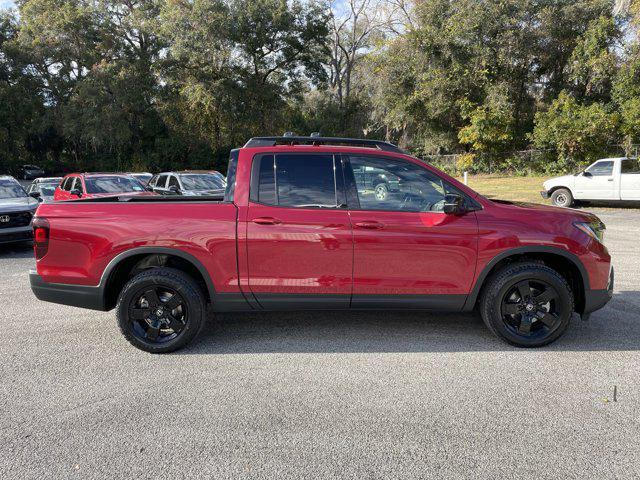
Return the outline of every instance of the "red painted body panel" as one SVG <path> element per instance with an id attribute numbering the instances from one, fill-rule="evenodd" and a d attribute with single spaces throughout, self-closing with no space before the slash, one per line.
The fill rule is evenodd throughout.
<path id="1" fill-rule="evenodd" d="M 354 228 L 354 294 L 467 294 L 470 290 L 475 273 L 477 250 L 477 223 L 474 211 L 459 217 L 435 212 L 421 213 L 407 212 L 351 211 L 350 215 Z M 358 224 L 370 221 L 380 222 L 377 229 L 358 228 Z"/>
<path id="2" fill-rule="evenodd" d="M 345 210 L 294 209 L 268 206 L 250 202 L 246 226 L 248 277 L 250 289 L 260 301 L 260 293 L 350 295 L 352 286 L 353 241 L 349 213 Z M 264 224 L 256 223 L 272 218 L 277 224 Z"/>
<path id="3" fill-rule="evenodd" d="M 236 261 L 236 207 L 232 204 L 219 204 L 208 202 L 154 204 L 150 203 L 96 203 L 79 201 L 73 202 L 41 204 L 37 215 L 48 218 L 50 225 L 50 239 L 49 250 L 45 257 L 37 262 L 38 272 L 47 282 L 87 285 L 98 285 L 105 267 L 117 255 L 135 247 L 157 246 L 182 250 L 199 260 L 209 271 L 217 292 L 239 292 Z"/>
<path id="4" fill-rule="evenodd" d="M 254 295 L 278 294 L 369 295 L 465 295 L 472 291 L 483 269 L 496 257 L 512 249 L 527 246 L 556 247 L 577 256 L 587 272 L 590 289 L 606 289 L 611 260 L 606 248 L 573 226 L 575 221 L 590 221 L 595 217 L 582 212 L 551 207 L 497 203 L 484 198 L 449 176 L 407 155 L 368 148 L 324 146 L 280 146 L 240 149 L 238 157 L 234 203 L 197 202 L 72 202 L 41 204 L 36 215 L 49 219 L 51 227 L 49 252 L 36 264 L 43 281 L 83 285 L 98 285 L 108 263 L 119 254 L 135 247 L 156 246 L 177 249 L 191 254 L 207 268 L 217 292 L 243 292 L 251 303 Z M 475 199 L 483 209 L 460 216 L 431 213 L 389 212 L 336 209 L 305 209 L 274 207 L 249 203 L 252 158 L 261 152 L 304 152 L 362 153 L 400 158 L 427 168 Z M 370 221 L 383 223 L 383 228 L 360 228 L 357 224 Z M 258 224 L 253 221 L 265 217 L 277 218 L 276 224 Z"/>

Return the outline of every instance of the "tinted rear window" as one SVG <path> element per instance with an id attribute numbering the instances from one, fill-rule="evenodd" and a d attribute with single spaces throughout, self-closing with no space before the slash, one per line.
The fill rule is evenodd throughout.
<path id="1" fill-rule="evenodd" d="M 640 159 L 626 159 L 622 161 L 621 168 L 621 174 L 640 174 Z"/>
<path id="2" fill-rule="evenodd" d="M 279 155 L 266 155 L 256 159 L 252 174 L 252 186 L 251 199 L 261 203 L 288 207 L 311 208 L 335 208 L 338 203 L 336 195 L 336 181 L 334 159 L 332 154 L 281 154 Z"/>

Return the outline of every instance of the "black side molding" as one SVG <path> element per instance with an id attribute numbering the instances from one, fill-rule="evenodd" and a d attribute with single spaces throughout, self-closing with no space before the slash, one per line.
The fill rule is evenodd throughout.
<path id="1" fill-rule="evenodd" d="M 29 275 L 31 288 L 36 297 L 40 300 L 54 303 L 95 310 L 106 311 L 104 300 L 103 289 L 99 286 L 91 286 L 51 283 L 44 282 L 35 270 L 30 270 Z"/>

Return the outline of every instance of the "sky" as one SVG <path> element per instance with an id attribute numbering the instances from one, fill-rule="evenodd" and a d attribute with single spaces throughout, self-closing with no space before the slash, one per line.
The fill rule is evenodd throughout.
<path id="1" fill-rule="evenodd" d="M 0 0 L 0 8 L 9 8 L 14 6 L 14 4 L 13 0 Z"/>

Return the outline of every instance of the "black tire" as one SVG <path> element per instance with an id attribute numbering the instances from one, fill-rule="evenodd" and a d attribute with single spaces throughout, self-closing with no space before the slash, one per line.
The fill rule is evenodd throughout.
<path id="1" fill-rule="evenodd" d="M 374 192 L 374 197 L 375 197 L 377 201 L 385 201 L 388 197 L 389 193 L 389 189 L 387 185 L 388 184 L 382 183 L 375 185 Z"/>
<path id="2" fill-rule="evenodd" d="M 126 284 L 120 293 L 116 308 L 117 321 L 123 335 L 135 347 L 151 353 L 168 353 L 184 347 L 198 335 L 204 325 L 206 316 L 206 301 L 203 292 L 193 279 L 182 271 L 170 268 L 153 268 L 137 275 Z M 180 303 L 173 309 L 174 301 Z"/>
<path id="3" fill-rule="evenodd" d="M 567 208 L 572 206 L 574 204 L 574 200 L 571 191 L 565 188 L 559 188 L 552 193 L 551 198 L 553 204 L 559 207 L 563 207 Z"/>
<path id="4" fill-rule="evenodd" d="M 485 284 L 480 300 L 480 313 L 489 330 L 508 343 L 520 347 L 538 347 L 546 345 L 558 339 L 567 330 L 574 308 L 574 295 L 566 279 L 553 269 L 539 263 L 527 262 L 507 265 L 491 276 Z M 541 303 L 548 298 L 547 302 Z"/>

